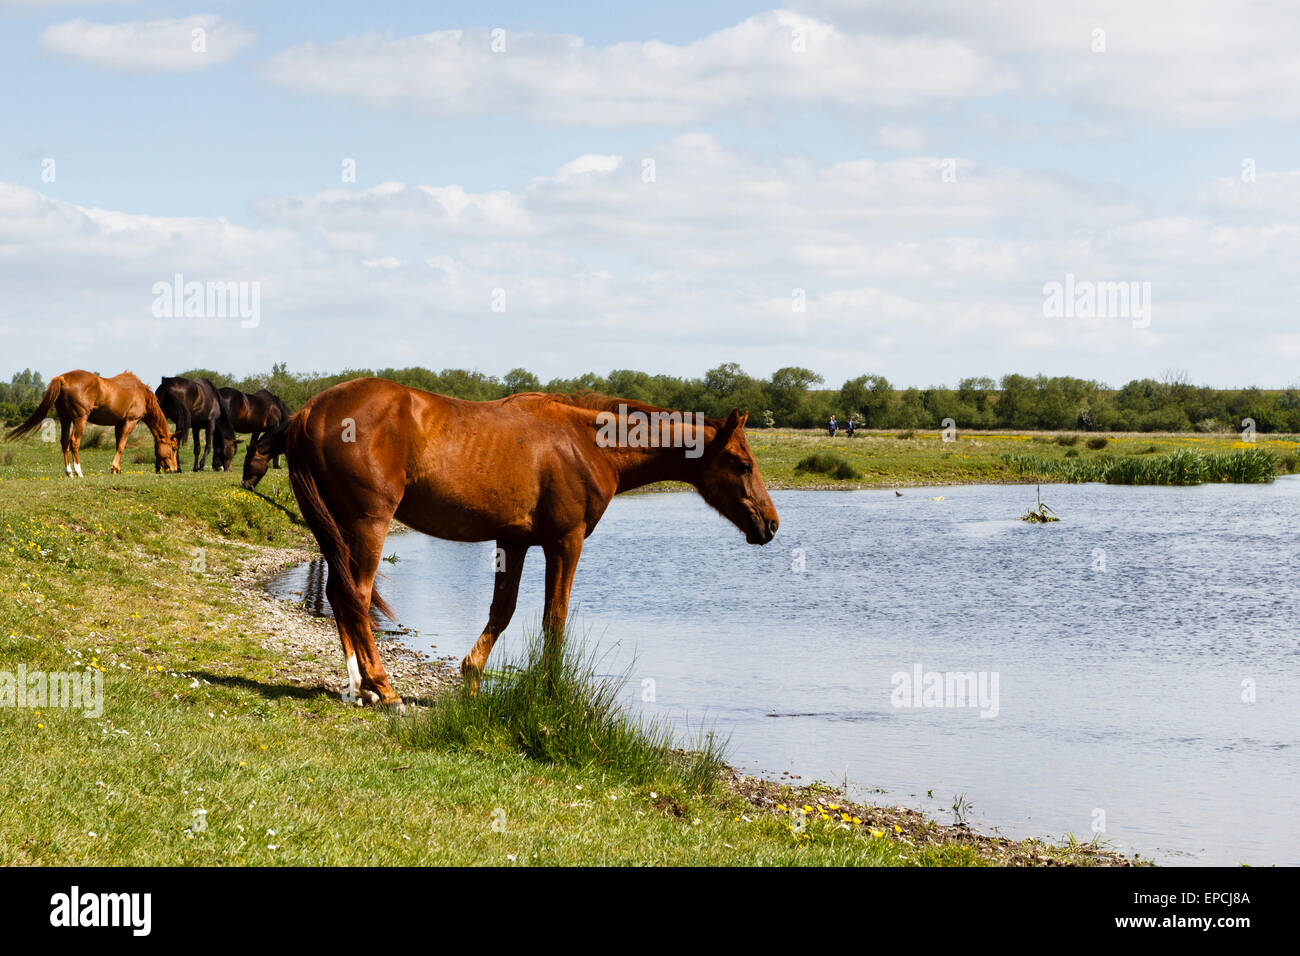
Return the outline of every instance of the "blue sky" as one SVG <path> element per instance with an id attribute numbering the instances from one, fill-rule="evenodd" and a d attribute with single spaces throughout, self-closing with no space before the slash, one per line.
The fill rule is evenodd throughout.
<path id="1" fill-rule="evenodd" d="M 1283 386 L 1300 379 L 1300 339 L 1293 316 L 1299 231 L 1300 12 L 1274 4 L 1082 2 L 918 0 L 910 5 L 808 0 L 784 8 L 738 4 L 206 4 L 0 0 L 0 74 L 7 92 L 0 158 L 0 371 L 133 368 L 148 379 L 195 365 L 249 373 L 283 360 L 296 370 L 412 365 L 474 367 L 496 375 L 522 364 L 545 378 L 625 367 L 692 375 L 732 359 L 758 375 L 795 363 L 823 372 L 830 384 L 870 371 L 911 386 L 1014 371 L 1089 376 L 1113 383 L 1178 370 L 1207 384 Z M 187 282 L 256 284 L 258 321 L 158 315 L 152 287 L 181 273 Z M 1044 285 L 1065 278 L 1149 288 L 1150 315 L 1047 316 Z M 345 159 L 356 160 L 355 183 L 340 176 Z M 505 50 L 491 50 L 492 30 L 504 30 Z"/>

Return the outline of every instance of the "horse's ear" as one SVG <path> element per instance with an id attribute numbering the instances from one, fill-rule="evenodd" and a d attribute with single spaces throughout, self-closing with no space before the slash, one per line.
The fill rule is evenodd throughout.
<path id="1" fill-rule="evenodd" d="M 737 409 L 734 408 L 722 426 L 717 429 L 713 440 L 708 449 L 710 457 L 723 449 L 728 443 L 733 434 L 744 423 Z"/>

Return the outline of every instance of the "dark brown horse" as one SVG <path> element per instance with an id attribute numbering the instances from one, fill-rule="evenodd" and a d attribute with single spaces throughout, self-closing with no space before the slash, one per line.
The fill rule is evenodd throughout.
<path id="1" fill-rule="evenodd" d="M 386 534 L 393 518 L 427 534 L 456 541 L 496 540 L 498 562 L 488 623 L 461 666 L 468 685 L 475 688 L 491 650 L 513 613 L 527 549 L 539 545 L 545 556 L 544 658 L 555 661 L 566 620 L 571 586 L 583 546 L 615 494 L 657 481 L 686 481 L 754 544 L 768 543 L 777 531 L 778 517 L 742 431 L 745 418 L 735 411 L 724 421 L 602 396 L 568 397 L 525 392 L 492 402 L 463 401 L 413 389 L 380 379 L 360 379 L 337 385 L 315 396 L 290 421 L 285 433 L 289 476 L 303 515 L 316 536 L 329 568 L 327 595 L 336 618 L 348 670 L 350 694 L 367 703 L 398 703 L 373 640 L 370 606 L 393 615 L 373 586 Z"/>
<path id="2" fill-rule="evenodd" d="M 31 432 L 44 420 L 51 409 L 55 410 L 61 426 L 61 444 L 65 462 L 65 475 L 83 477 L 78 449 L 87 423 L 115 426 L 116 452 L 111 465 L 111 473 L 121 473 L 121 457 L 128 438 L 138 423 L 144 422 L 154 437 L 156 461 L 168 472 L 179 471 L 177 445 L 155 396 L 139 378 L 129 371 L 108 379 L 84 370 L 73 370 L 54 377 L 50 382 L 39 406 L 27 420 L 9 431 L 7 438 L 13 439 Z"/>
<path id="3" fill-rule="evenodd" d="M 155 392 L 158 402 L 166 416 L 176 423 L 176 436 L 183 445 L 192 430 L 194 441 L 194 471 L 204 470 L 211 449 L 213 471 L 227 471 L 234 463 L 237 441 L 228 408 L 213 384 L 206 378 L 189 379 L 181 377 L 164 377 Z"/>
<path id="4" fill-rule="evenodd" d="M 249 455 L 262 434 L 273 430 L 286 422 L 291 417 L 287 407 L 277 396 L 263 388 L 249 395 L 231 387 L 222 387 L 217 390 L 228 407 L 231 422 L 236 433 L 249 433 Z M 280 463 L 278 454 L 273 457 L 273 466 L 278 469 Z"/>
<path id="5" fill-rule="evenodd" d="M 276 460 L 286 453 L 286 436 L 291 419 L 287 419 L 284 423 L 272 430 L 264 433 L 254 442 L 249 444 L 243 468 L 242 486 L 249 491 L 254 490 L 267 471 L 271 461 Z"/>

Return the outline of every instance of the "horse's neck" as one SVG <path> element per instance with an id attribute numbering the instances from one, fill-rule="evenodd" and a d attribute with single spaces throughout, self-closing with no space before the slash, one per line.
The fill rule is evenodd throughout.
<path id="1" fill-rule="evenodd" d="M 159 403 L 155 400 L 146 403 L 146 411 L 143 420 L 155 438 L 169 438 L 171 433 L 164 414 Z"/>
<path id="2" fill-rule="evenodd" d="M 618 491 L 621 492 L 662 481 L 691 481 L 690 469 L 685 447 L 649 447 L 636 448 L 599 449 L 605 453 L 613 452 L 613 460 L 618 476 Z"/>

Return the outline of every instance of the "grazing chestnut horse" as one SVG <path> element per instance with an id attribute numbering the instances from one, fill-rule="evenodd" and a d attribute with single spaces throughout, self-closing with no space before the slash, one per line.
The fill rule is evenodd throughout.
<path id="1" fill-rule="evenodd" d="M 250 395 L 229 387 L 222 387 L 217 391 L 228 407 L 231 422 L 236 433 L 249 433 L 249 455 L 261 435 L 271 431 L 287 421 L 290 416 L 288 409 L 278 397 L 264 388 Z M 280 465 L 278 453 L 273 458 L 273 466 L 278 469 Z"/>
<path id="2" fill-rule="evenodd" d="M 531 546 L 541 546 L 545 557 L 544 659 L 555 661 L 566 620 L 571 586 L 584 543 L 615 494 L 658 481 L 688 482 L 755 545 L 769 542 L 778 530 L 778 516 L 743 434 L 744 417 L 734 410 L 725 422 L 604 396 L 569 397 L 526 392 L 491 402 L 464 401 L 373 378 L 341 383 L 315 396 L 290 420 L 284 435 L 290 480 L 304 518 L 316 536 L 329 569 L 326 592 L 338 625 L 348 671 L 350 696 L 364 703 L 401 703 L 390 684 L 372 636 L 370 607 L 393 614 L 372 586 L 391 519 L 433 536 L 456 541 L 496 540 L 498 562 L 488 623 L 460 667 L 470 688 L 476 688 L 491 649 L 513 614 L 525 555 Z M 623 419 L 653 415 L 666 424 L 647 441 L 645 428 L 622 429 Z"/>
<path id="3" fill-rule="evenodd" d="M 36 428 L 53 408 L 59 418 L 66 476 L 84 477 L 80 466 L 79 447 L 87 423 L 115 426 L 116 451 L 111 468 L 113 474 L 121 473 L 121 457 L 127 440 L 137 424 L 143 421 L 154 437 L 156 458 L 169 473 L 179 471 L 176 440 L 172 435 L 154 394 L 138 377 L 128 371 L 111 378 L 104 378 L 85 370 L 73 370 L 54 377 L 49 384 L 38 408 L 26 421 L 10 430 L 7 437 L 11 439 L 27 434 Z"/>
<path id="4" fill-rule="evenodd" d="M 193 471 L 202 471 L 206 465 L 209 451 L 212 451 L 213 471 L 228 471 L 234 462 L 237 440 L 228 408 L 213 384 L 206 378 L 189 379 L 181 377 L 164 377 L 155 392 L 158 401 L 165 415 L 176 423 L 176 436 L 183 445 L 192 430 L 194 441 L 194 460 Z"/>

